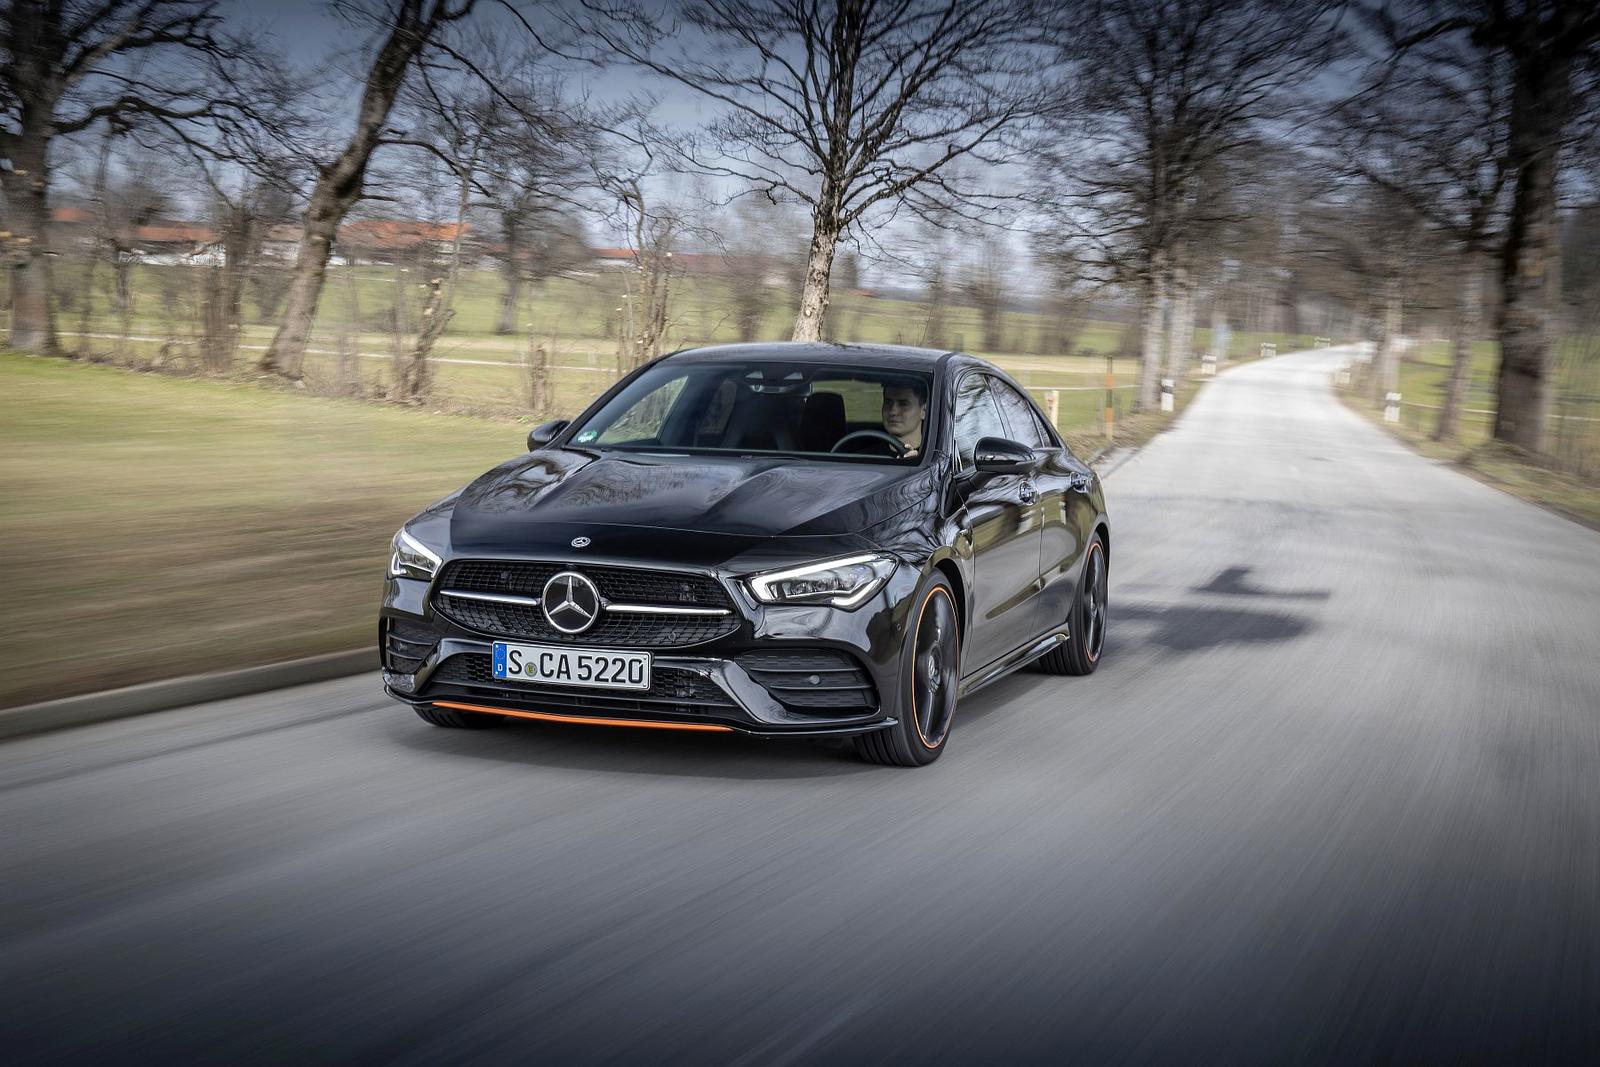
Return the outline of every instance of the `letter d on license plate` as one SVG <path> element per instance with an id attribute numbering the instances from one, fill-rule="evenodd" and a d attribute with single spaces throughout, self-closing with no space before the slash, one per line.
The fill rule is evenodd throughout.
<path id="1" fill-rule="evenodd" d="M 649 653 L 565 648 L 557 646 L 531 645 L 495 642 L 492 647 L 492 675 L 497 680 L 535 684 L 616 689 L 645 690 L 650 688 L 651 657 Z"/>

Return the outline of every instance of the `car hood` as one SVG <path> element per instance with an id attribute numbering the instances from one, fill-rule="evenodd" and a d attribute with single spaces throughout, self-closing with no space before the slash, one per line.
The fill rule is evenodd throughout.
<path id="1" fill-rule="evenodd" d="M 608 453 L 597 456 L 577 451 L 553 450 L 530 453 L 493 469 L 466 487 L 455 500 L 451 535 L 456 544 L 506 540 L 519 528 L 549 525 L 580 527 L 589 524 L 651 528 L 744 538 L 821 537 L 853 534 L 880 523 L 929 496 L 933 479 L 928 469 L 845 463 L 807 463 L 779 458 L 718 457 Z"/>

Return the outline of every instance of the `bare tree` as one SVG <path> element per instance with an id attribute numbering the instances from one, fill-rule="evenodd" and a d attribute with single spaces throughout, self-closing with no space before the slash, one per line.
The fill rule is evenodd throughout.
<path id="1" fill-rule="evenodd" d="M 216 0 L 104 0 L 96 3 L 11 0 L 0 17 L 0 188 L 5 194 L 9 237 L 5 240 L 12 287 L 11 347 L 35 353 L 55 351 L 57 342 L 51 303 L 49 209 L 53 144 L 58 138 L 90 129 L 98 123 L 136 116 L 146 125 L 163 128 L 182 144 L 200 148 L 223 127 L 250 117 L 256 102 L 231 88 L 227 79 L 253 60 L 249 43 L 223 30 Z"/>
<path id="2" fill-rule="evenodd" d="M 1040 351 L 1070 354 L 1087 318 L 1093 289 L 1093 285 L 1075 247 L 1047 238 L 1035 242 L 1034 257 L 1044 281 L 1044 289 L 1041 295 L 1044 311 L 1038 342 Z"/>
<path id="3" fill-rule="evenodd" d="M 224 374 L 233 370 L 243 319 L 243 300 L 247 281 L 257 264 L 267 227 L 282 220 L 288 213 L 288 197 L 282 189 L 248 178 L 244 187 L 231 194 L 219 184 L 213 189 L 211 217 L 216 237 L 215 262 L 203 268 L 202 319 L 201 343 L 204 361 L 211 373 Z"/>
<path id="4" fill-rule="evenodd" d="M 384 128 L 409 70 L 423 50 L 445 26 L 468 15 L 476 0 L 394 0 L 378 12 L 363 11 L 352 2 L 340 5 L 352 15 L 381 18 L 386 33 L 365 79 L 354 130 L 341 149 L 328 161 L 317 165 L 317 175 L 303 220 L 303 230 L 281 324 L 260 362 L 261 369 L 299 380 L 324 281 L 328 262 L 341 222 L 362 196 L 370 159 L 384 139 Z"/>
<path id="5" fill-rule="evenodd" d="M 967 266 L 962 286 L 965 296 L 978 310 L 982 327 L 982 347 L 985 352 L 1001 352 L 1005 346 L 1004 317 L 1010 294 L 1007 248 L 998 236 L 990 234 L 980 241 L 976 256 Z"/>
<path id="6" fill-rule="evenodd" d="M 623 275 L 621 326 L 618 332 L 617 369 L 622 374 L 660 355 L 662 341 L 669 325 L 668 310 L 675 273 L 674 249 L 682 224 L 671 208 L 658 208 L 647 196 L 643 177 L 635 175 L 615 178 L 609 183 L 624 221 L 633 264 Z"/>
<path id="7" fill-rule="evenodd" d="M 483 145 L 482 197 L 498 225 L 501 246 L 495 254 L 505 282 L 495 328 L 496 334 L 514 333 L 524 282 L 541 279 L 564 267 L 578 241 L 568 210 L 577 205 L 576 196 L 589 181 L 597 148 L 594 121 L 582 108 L 563 99 L 557 87 L 546 84 L 514 90 L 520 106 L 499 109 L 500 120 Z M 522 118 L 531 112 L 543 115 L 543 122 L 531 123 Z"/>
<path id="8" fill-rule="evenodd" d="M 702 173 L 736 177 L 772 195 L 782 194 L 808 206 L 812 223 L 805 278 L 792 338 L 819 340 L 828 306 L 832 265 L 842 235 L 875 208 L 959 202 L 976 195 L 949 179 L 949 165 L 960 160 L 994 161 L 1009 156 L 1012 134 L 1043 105 L 1033 77 L 1041 61 L 1019 49 L 1039 32 L 1033 0 L 834 0 L 797 4 L 784 0 L 702 0 L 682 5 L 681 18 L 696 40 L 673 48 L 668 20 L 654 16 L 639 2 L 595 4 L 601 15 L 583 22 L 606 49 L 715 100 L 724 108 L 699 141 L 681 142 L 678 162 Z"/>
<path id="9" fill-rule="evenodd" d="M 1163 325 L 1175 273 L 1188 270 L 1187 250 L 1221 219 L 1205 189 L 1230 160 L 1250 151 L 1270 123 L 1287 117 L 1299 103 L 1297 91 L 1337 53 L 1336 0 L 1290 5 L 1264 0 L 1087 0 L 1066 13 L 1061 49 L 1080 64 L 1088 90 L 1085 111 L 1058 122 L 1056 146 L 1044 156 L 1042 183 L 1059 225 L 1096 246 L 1095 258 L 1107 278 L 1131 286 L 1138 296 L 1141 343 L 1140 407 L 1155 404 L 1166 335 Z M 1183 277 L 1185 289 L 1197 280 Z"/>
<path id="10" fill-rule="evenodd" d="M 1434 434 L 1435 440 L 1454 440 L 1470 380 L 1473 346 L 1482 336 L 1489 260 L 1500 237 L 1509 172 L 1507 78 L 1501 58 L 1462 46 L 1462 40 L 1450 36 L 1417 45 L 1398 68 L 1385 56 L 1375 64 L 1361 90 L 1336 111 L 1333 142 L 1344 170 L 1404 201 L 1450 242 L 1451 272 L 1456 278 L 1450 334 L 1453 342 L 1452 365 Z"/>
<path id="11" fill-rule="evenodd" d="M 774 251 L 783 247 L 791 222 L 783 206 L 757 194 L 740 198 L 734 208 L 733 233 L 725 242 L 724 269 L 737 337 L 747 342 L 760 339 L 764 321 L 778 297 L 771 275 L 782 266 Z"/>
<path id="12" fill-rule="evenodd" d="M 1555 301 L 1553 288 L 1559 243 L 1557 198 L 1560 157 L 1573 138 L 1577 122 L 1600 95 L 1600 8 L 1582 3 L 1546 3 L 1535 0 L 1414 0 L 1373 10 L 1371 17 L 1389 42 L 1394 66 L 1414 56 L 1425 65 L 1447 50 L 1461 55 L 1476 52 L 1488 70 L 1504 72 L 1499 95 L 1505 106 L 1505 164 L 1511 188 L 1499 263 L 1500 301 L 1496 330 L 1500 346 L 1494 437 L 1534 452 L 1545 451 L 1554 386 L 1550 322 Z"/>

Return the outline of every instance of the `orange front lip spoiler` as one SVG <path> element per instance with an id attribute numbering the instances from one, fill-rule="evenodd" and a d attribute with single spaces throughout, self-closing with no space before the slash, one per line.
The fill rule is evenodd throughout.
<path id="1" fill-rule="evenodd" d="M 578 724 L 699 732 L 734 732 L 732 728 L 724 725 L 707 723 L 687 723 L 578 716 L 541 712 L 525 711 L 453 702 L 434 701 L 435 707 L 543 721 Z"/>

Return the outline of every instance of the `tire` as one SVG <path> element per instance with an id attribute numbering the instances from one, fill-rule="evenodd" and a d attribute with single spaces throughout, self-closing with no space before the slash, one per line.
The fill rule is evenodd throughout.
<path id="1" fill-rule="evenodd" d="M 420 706 L 414 706 L 415 713 L 424 721 L 434 726 L 447 728 L 470 729 L 483 729 L 502 725 L 505 721 L 505 716 L 474 712 L 464 712 L 448 709 Z"/>
<path id="2" fill-rule="evenodd" d="M 1038 661 L 1044 671 L 1055 675 L 1085 676 L 1094 672 L 1103 653 L 1107 622 L 1108 560 L 1101 537 L 1096 533 L 1089 542 L 1078 589 L 1075 595 L 1068 624 L 1069 640 L 1053 649 Z"/>
<path id="3" fill-rule="evenodd" d="M 897 725 L 854 738 L 857 754 L 866 761 L 883 765 L 909 767 L 928 765 L 945 749 L 954 715 L 960 676 L 960 634 L 953 590 L 947 580 L 938 574 L 918 591 L 909 618 L 903 657 L 900 706 Z"/>

